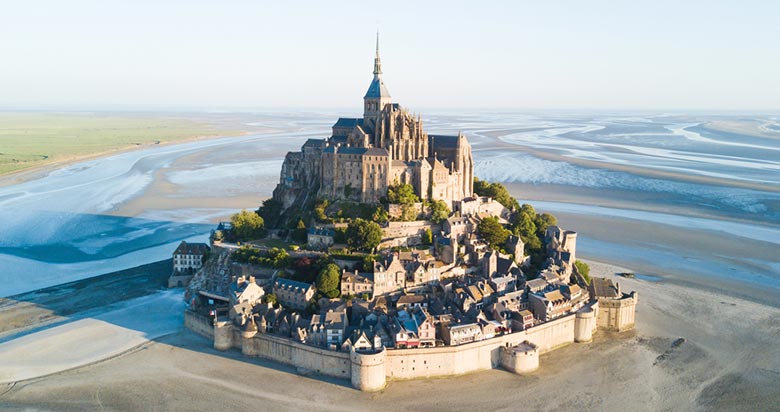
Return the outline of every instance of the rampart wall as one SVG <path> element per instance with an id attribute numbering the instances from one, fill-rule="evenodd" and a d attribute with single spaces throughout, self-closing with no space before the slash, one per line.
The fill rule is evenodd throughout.
<path id="1" fill-rule="evenodd" d="M 258 333 L 255 337 L 234 342 L 234 347 L 241 349 L 244 354 L 250 356 L 258 356 L 295 367 L 302 370 L 328 376 L 350 379 L 352 374 L 350 354 L 346 352 L 338 352 L 303 344 L 281 337 Z"/>
<path id="2" fill-rule="evenodd" d="M 574 341 L 575 315 L 572 314 L 524 331 L 504 335 L 490 339 L 457 346 L 445 346 L 432 348 L 393 350 L 387 350 L 386 371 L 387 377 L 391 379 L 407 379 L 465 374 L 475 371 L 495 368 L 499 366 L 501 348 L 507 345 L 513 346 L 527 340 L 537 346 L 537 350 L 541 354 Z"/>
<path id="3" fill-rule="evenodd" d="M 501 366 L 502 348 L 516 346 L 526 341 L 534 345 L 539 355 L 564 345 L 577 341 L 588 341 L 595 326 L 592 313 L 584 317 L 571 314 L 526 330 L 464 345 L 417 349 L 384 350 L 375 354 L 350 353 L 333 351 L 296 342 L 289 339 L 267 334 L 243 335 L 232 323 L 225 321 L 216 322 L 213 329 L 214 347 L 221 350 L 238 349 L 247 356 L 258 356 L 295 367 L 304 371 L 351 380 L 354 387 L 363 390 L 377 390 L 383 388 L 387 379 L 396 380 L 457 375 Z M 185 314 L 185 325 L 197 333 L 208 337 L 209 319 L 188 311 Z"/>
<path id="4" fill-rule="evenodd" d="M 189 310 L 185 310 L 184 319 L 185 327 L 199 335 L 203 336 L 210 339 L 214 339 L 214 329 L 211 318 Z"/>

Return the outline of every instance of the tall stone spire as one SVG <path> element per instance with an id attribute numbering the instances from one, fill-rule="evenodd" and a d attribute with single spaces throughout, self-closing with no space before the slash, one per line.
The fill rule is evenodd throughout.
<path id="1" fill-rule="evenodd" d="M 381 61 L 379 53 L 379 33 L 377 30 L 376 37 L 376 51 L 374 63 L 374 69 L 373 73 L 375 77 L 376 78 L 382 74 L 381 67 Z"/>
<path id="2" fill-rule="evenodd" d="M 385 85 L 381 76 L 382 72 L 381 67 L 381 62 L 379 54 L 379 33 L 377 30 L 376 45 L 376 52 L 374 62 L 373 79 L 364 97 L 364 128 L 372 132 L 376 125 L 382 111 L 385 106 L 391 103 L 391 97 Z"/>

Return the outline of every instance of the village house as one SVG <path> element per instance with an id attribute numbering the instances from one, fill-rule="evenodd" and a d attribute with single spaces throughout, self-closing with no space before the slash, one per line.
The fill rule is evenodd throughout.
<path id="1" fill-rule="evenodd" d="M 551 291 L 534 293 L 529 293 L 529 301 L 530 307 L 536 318 L 542 321 L 549 321 L 568 313 L 571 309 L 571 301 L 563 295 L 559 289 L 556 289 Z"/>
<path id="2" fill-rule="evenodd" d="M 577 233 L 569 230 L 564 230 L 557 226 L 549 226 L 545 232 L 545 242 L 547 254 L 556 266 L 560 267 L 560 271 L 567 276 L 564 283 L 568 283 L 568 276 L 572 273 L 576 259 L 576 249 Z"/>
<path id="3" fill-rule="evenodd" d="M 345 333 L 349 324 L 346 309 L 336 310 L 331 309 L 321 314 L 313 315 L 310 323 L 309 336 L 314 344 L 331 348 L 340 348 L 345 338 Z"/>
<path id="4" fill-rule="evenodd" d="M 438 260 L 448 265 L 454 264 L 457 260 L 458 246 L 457 239 L 454 237 L 437 236 L 434 241 L 434 249 Z"/>
<path id="5" fill-rule="evenodd" d="M 230 304 L 229 317 L 232 319 L 239 319 L 239 324 L 243 325 L 247 317 L 251 315 L 255 306 L 260 304 L 265 293 L 262 287 L 257 284 L 254 276 L 246 277 L 242 276 L 234 279 L 229 288 L 229 306 Z"/>
<path id="6" fill-rule="evenodd" d="M 273 286 L 273 292 L 276 297 L 278 302 L 286 307 L 301 310 L 306 308 L 313 297 L 316 290 L 314 285 L 282 278 L 277 278 Z"/>
<path id="7" fill-rule="evenodd" d="M 406 269 L 404 265 L 401 261 L 398 255 L 394 254 L 383 261 L 377 260 L 373 266 L 374 271 L 373 275 L 374 285 L 374 296 L 379 296 L 395 292 L 401 292 L 406 285 Z"/>
<path id="8" fill-rule="evenodd" d="M 184 287 L 188 285 L 196 271 L 200 269 L 208 255 L 210 249 L 208 245 L 204 243 L 189 243 L 183 240 L 173 253 L 173 270 L 172 274 L 169 278 L 168 283 L 168 288 L 179 287 Z"/>
<path id="9" fill-rule="evenodd" d="M 483 340 L 482 329 L 477 323 L 469 323 L 467 324 L 452 324 L 446 325 L 443 329 L 442 337 L 445 344 L 453 346 Z"/>
<path id="10" fill-rule="evenodd" d="M 329 228 L 313 227 L 307 231 L 307 246 L 312 249 L 319 250 L 325 250 L 334 244 L 335 231 Z"/>
<path id="11" fill-rule="evenodd" d="M 436 329 L 433 318 L 424 308 L 418 308 L 412 312 L 412 316 L 417 326 L 417 331 L 420 347 L 432 347 L 436 345 Z"/>
<path id="12" fill-rule="evenodd" d="M 344 270 L 341 277 L 340 289 L 342 296 L 357 296 L 366 294 L 373 299 L 374 289 L 373 274 L 369 273 L 358 273 L 358 271 L 351 272 Z"/>
<path id="13" fill-rule="evenodd" d="M 349 352 L 352 348 L 357 352 L 367 352 L 379 350 L 383 347 L 381 337 L 372 330 L 359 329 L 355 329 L 346 340 L 345 339 L 341 347 L 341 351 Z"/>

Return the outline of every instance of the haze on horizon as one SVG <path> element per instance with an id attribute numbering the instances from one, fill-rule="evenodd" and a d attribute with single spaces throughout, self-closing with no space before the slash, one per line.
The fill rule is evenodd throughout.
<path id="1" fill-rule="evenodd" d="M 780 3 L 759 1 L 727 2 L 723 1 L 541 2 L 436 2 L 419 4 L 410 2 L 352 3 L 301 2 L 291 6 L 277 2 L 145 1 L 74 0 L 69 2 L 37 1 L 7 3 L 0 15 L 0 109 L 104 107 L 233 109 L 240 108 L 358 108 L 371 78 L 375 30 L 380 29 L 384 78 L 394 100 L 410 107 L 539 109 L 759 111 L 780 110 L 780 54 L 778 50 Z"/>

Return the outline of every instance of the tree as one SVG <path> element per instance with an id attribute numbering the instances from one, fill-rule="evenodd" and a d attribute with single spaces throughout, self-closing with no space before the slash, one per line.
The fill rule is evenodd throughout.
<path id="1" fill-rule="evenodd" d="M 450 209 L 445 202 L 440 200 L 436 200 L 431 203 L 431 220 L 436 223 L 440 223 L 447 219 L 451 213 Z"/>
<path id="2" fill-rule="evenodd" d="M 578 273 L 584 278 L 587 284 L 591 284 L 591 280 L 589 274 L 589 269 L 590 271 L 589 265 L 582 261 L 578 260 L 576 260 L 574 264 Z"/>
<path id="3" fill-rule="evenodd" d="M 513 215 L 511 219 L 512 232 L 521 237 L 525 244 L 525 252 L 531 259 L 531 272 L 538 270 L 542 265 L 547 257 L 543 246 L 544 244 L 545 233 L 548 227 L 557 225 L 557 218 L 551 214 L 547 213 L 537 213 L 531 204 L 523 204 Z"/>
<path id="4" fill-rule="evenodd" d="M 543 238 L 548 227 L 557 225 L 557 218 L 551 214 L 547 213 L 540 214 L 536 214 L 534 221 L 535 227 L 536 225 L 537 235 Z"/>
<path id="5" fill-rule="evenodd" d="M 376 208 L 371 217 L 372 221 L 381 225 L 385 223 L 389 220 L 389 216 L 387 210 L 381 205 Z"/>
<path id="6" fill-rule="evenodd" d="M 521 211 L 514 215 L 512 219 L 513 233 L 519 236 L 527 243 L 531 241 L 531 238 L 536 237 L 537 229 L 536 225 L 534 222 L 534 216 L 524 213 Z"/>
<path id="7" fill-rule="evenodd" d="M 289 266 L 290 262 L 290 257 L 286 250 L 282 248 L 273 248 L 269 250 L 267 259 L 269 259 L 268 262 L 270 265 L 276 268 L 283 268 Z"/>
<path id="8" fill-rule="evenodd" d="M 432 244 L 433 241 L 433 237 L 432 232 L 430 228 L 426 228 L 422 236 L 422 243 L 428 245 Z"/>
<path id="9" fill-rule="evenodd" d="M 324 296 L 330 298 L 334 298 L 340 295 L 339 285 L 341 269 L 335 264 L 332 263 L 325 266 L 319 273 L 316 280 L 316 285 L 319 292 Z"/>
<path id="10" fill-rule="evenodd" d="M 358 218 L 349 223 L 346 233 L 346 237 L 347 243 L 351 249 L 356 250 L 371 251 L 379 245 L 383 236 L 381 227 L 374 222 L 367 221 L 360 218 Z"/>
<path id="11" fill-rule="evenodd" d="M 373 266 L 376 261 L 376 255 L 370 254 L 364 257 L 361 263 L 361 267 L 362 271 L 367 272 L 373 272 Z"/>
<path id="12" fill-rule="evenodd" d="M 264 236 L 264 220 L 256 212 L 252 212 L 245 210 L 241 210 L 239 213 L 235 214 L 230 218 L 233 225 L 233 233 L 237 241 L 241 241 L 257 239 Z"/>
<path id="13" fill-rule="evenodd" d="M 328 223 L 332 221 L 330 220 L 326 214 L 326 210 L 329 205 L 328 199 L 320 199 L 315 202 L 314 208 L 314 217 L 317 222 L 324 223 Z"/>
<path id="14" fill-rule="evenodd" d="M 496 249 L 503 246 L 511 233 L 501 225 L 497 217 L 486 217 L 479 222 L 477 229 L 480 237 L 488 243 L 492 248 Z"/>
<path id="15" fill-rule="evenodd" d="M 307 240 L 307 229 L 305 224 L 302 219 L 299 219 L 295 229 L 292 234 L 293 240 L 300 243 L 305 243 Z"/>
<path id="16" fill-rule="evenodd" d="M 399 204 L 406 205 L 416 203 L 420 201 L 417 195 L 415 193 L 412 185 L 404 183 L 396 183 L 388 187 L 386 199 L 388 203 Z"/>
<path id="17" fill-rule="evenodd" d="M 338 227 L 334 229 L 334 243 L 346 243 L 347 241 L 347 229 L 343 227 Z"/>
<path id="18" fill-rule="evenodd" d="M 277 227 L 282 210 L 283 206 L 281 202 L 272 198 L 269 198 L 264 201 L 256 213 L 262 218 L 267 226 L 273 228 Z"/>
<path id="19" fill-rule="evenodd" d="M 269 303 L 275 305 L 277 302 L 277 298 L 275 294 L 271 293 L 266 295 L 265 294 L 265 299 L 266 303 Z"/>

